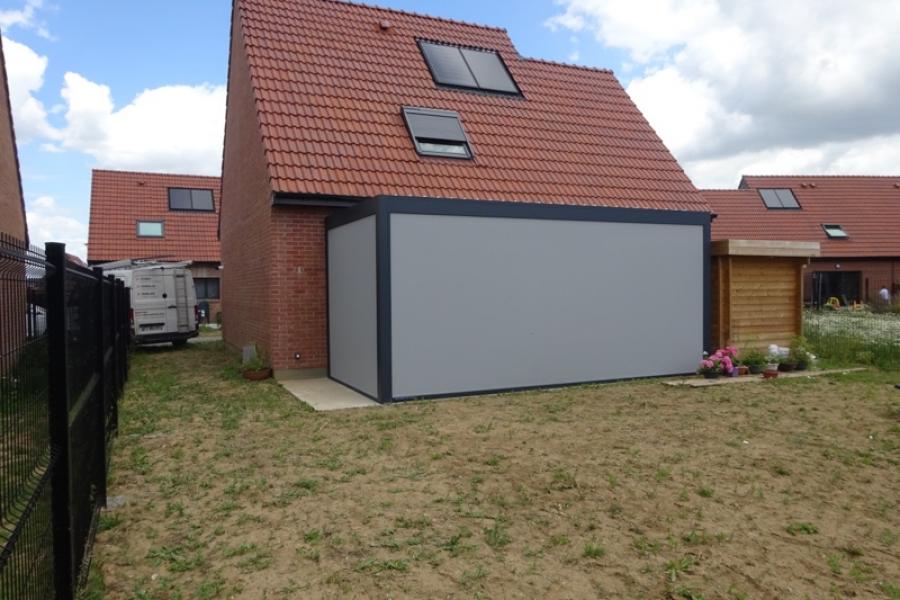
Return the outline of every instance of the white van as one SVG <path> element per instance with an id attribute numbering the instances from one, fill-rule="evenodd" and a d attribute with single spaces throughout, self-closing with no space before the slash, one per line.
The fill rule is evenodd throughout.
<path id="1" fill-rule="evenodd" d="M 125 286 L 130 288 L 131 302 L 131 318 L 133 339 L 138 344 L 148 344 L 170 342 L 177 346 L 185 344 L 189 338 L 199 336 L 199 309 L 192 275 L 189 269 L 190 262 L 171 263 L 151 261 L 118 261 L 99 265 L 105 274 L 114 276 L 123 281 Z"/>

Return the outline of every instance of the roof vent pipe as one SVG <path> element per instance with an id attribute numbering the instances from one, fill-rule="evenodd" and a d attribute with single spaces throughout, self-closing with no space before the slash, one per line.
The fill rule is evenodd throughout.
<path id="1" fill-rule="evenodd" d="M 388 31 L 392 29 L 392 23 L 388 20 L 384 19 L 386 20 L 381 20 L 379 23 L 379 28 L 383 31 Z"/>

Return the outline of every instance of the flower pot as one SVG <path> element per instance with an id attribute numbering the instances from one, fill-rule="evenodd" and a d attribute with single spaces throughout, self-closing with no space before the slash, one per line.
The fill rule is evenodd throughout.
<path id="1" fill-rule="evenodd" d="M 766 369 L 768 370 L 763 371 L 763 378 L 766 379 L 773 379 L 778 377 L 779 373 L 778 369 L 772 370 Z"/>
<path id="2" fill-rule="evenodd" d="M 250 380 L 255 381 L 263 380 L 271 377 L 272 373 L 271 368 L 264 368 L 262 369 L 250 369 L 242 371 L 243 378 Z"/>
<path id="3" fill-rule="evenodd" d="M 706 372 L 702 374 L 705 379 L 718 379 L 721 373 L 717 372 Z"/>
<path id="4" fill-rule="evenodd" d="M 753 365 L 748 365 L 747 367 L 749 371 L 750 374 L 757 375 L 762 373 L 763 371 L 763 365 L 755 364 Z"/>
<path id="5" fill-rule="evenodd" d="M 767 363 L 765 367 L 764 371 L 776 371 L 776 373 L 779 369 L 779 363 L 775 362 L 776 363 Z"/>
<path id="6" fill-rule="evenodd" d="M 804 361 L 801 361 L 797 363 L 796 371 L 804 371 L 808 369 L 808 363 Z"/>
<path id="7" fill-rule="evenodd" d="M 734 367 L 731 372 L 727 374 L 730 377 L 738 377 L 740 374 L 740 367 Z"/>
<path id="8" fill-rule="evenodd" d="M 797 366 L 797 362 L 786 362 L 779 364 L 778 370 L 782 372 L 791 372 L 796 370 Z"/>
<path id="9" fill-rule="evenodd" d="M 749 366 L 745 366 L 743 365 L 738 367 L 738 372 L 739 376 L 744 376 L 748 375 L 751 371 Z"/>

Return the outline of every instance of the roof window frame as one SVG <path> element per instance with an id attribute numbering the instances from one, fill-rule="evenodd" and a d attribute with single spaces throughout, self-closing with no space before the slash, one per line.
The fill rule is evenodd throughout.
<path id="1" fill-rule="evenodd" d="M 137 219 L 135 222 L 135 230 L 137 238 L 148 239 L 161 239 L 165 237 L 165 221 L 161 219 Z M 158 235 L 141 234 L 141 224 L 158 224 L 160 227 L 160 234 Z"/>
<path id="2" fill-rule="evenodd" d="M 802 210 L 802 206 L 797 199 L 796 195 L 790 187 L 783 187 L 781 188 L 758 188 L 757 192 L 763 202 L 766 209 L 769 210 Z M 773 192 L 780 205 L 778 206 L 770 206 L 763 192 Z M 796 206 L 785 206 L 783 198 L 781 196 L 784 191 L 790 193 L 791 198 Z"/>
<path id="3" fill-rule="evenodd" d="M 828 223 L 828 224 L 823 223 L 822 227 L 828 239 L 837 240 L 847 240 L 850 236 L 841 224 Z M 840 234 L 835 234 L 834 231 L 840 232 Z"/>
<path id="4" fill-rule="evenodd" d="M 524 94 L 505 61 L 501 53 L 494 49 L 484 48 L 426 38 L 416 38 L 417 45 L 434 83 L 438 88 L 445 89 L 470 92 L 485 95 L 524 99 Z M 425 48 L 425 44 L 454 48 L 458 50 L 463 61 L 476 84 L 475 86 L 445 83 L 440 81 L 437 76 L 433 65 L 429 58 Z M 463 50 L 487 53 L 495 55 L 516 91 L 510 91 L 481 87 L 475 74 L 465 57 Z"/>
<path id="5" fill-rule="evenodd" d="M 211 188 L 187 187 L 177 186 L 167 186 L 167 198 L 168 208 L 170 211 L 181 212 L 215 213 L 215 191 Z M 190 192 L 192 208 L 177 208 L 172 206 L 172 190 L 184 190 Z M 209 192 L 212 206 L 208 209 L 204 208 L 193 208 L 193 191 L 200 191 Z"/>
<path id="6" fill-rule="evenodd" d="M 458 160 L 475 160 L 474 148 L 464 127 L 460 115 L 455 111 L 422 107 L 408 106 L 402 106 L 401 113 L 406 127 L 418 155 L 433 158 L 444 158 Z M 410 121 L 410 115 L 441 117 L 451 117 L 456 119 L 462 135 L 461 139 L 451 140 L 418 135 Z M 464 147 L 465 154 L 437 151 L 424 148 L 423 144 L 442 145 Z"/>

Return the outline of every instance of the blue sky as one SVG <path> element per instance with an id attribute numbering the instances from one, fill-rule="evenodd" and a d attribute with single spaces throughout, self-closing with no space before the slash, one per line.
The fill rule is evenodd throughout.
<path id="1" fill-rule="evenodd" d="M 734 187 L 741 173 L 900 173 L 900 113 L 894 106 L 900 90 L 900 35 L 900 2 L 876 0 L 853 6 L 840 0 L 761 0 L 742 6 L 726 0 L 454 0 L 378 0 L 380 5 L 507 28 L 521 55 L 612 69 L 698 187 Z M 156 0 L 152 2 L 81 0 L 0 0 L 0 13 L 32 240 L 63 239 L 76 254 L 84 255 L 92 167 L 216 174 L 221 155 L 231 2 L 227 0 Z"/>

